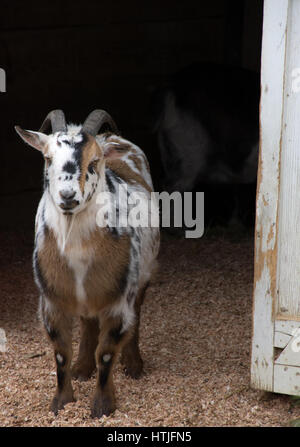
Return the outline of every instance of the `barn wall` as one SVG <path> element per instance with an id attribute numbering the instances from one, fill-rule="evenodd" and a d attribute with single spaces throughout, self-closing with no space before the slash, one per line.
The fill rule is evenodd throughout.
<path id="1" fill-rule="evenodd" d="M 262 33 L 263 11 L 263 0 L 245 0 L 244 4 L 243 19 L 244 24 L 243 28 L 242 51 L 242 67 L 259 72 L 261 63 L 261 53 Z"/>
<path id="2" fill-rule="evenodd" d="M 149 111 L 151 96 L 154 87 L 162 82 L 167 75 L 195 61 L 203 60 L 221 62 L 230 60 L 230 54 L 242 45 L 234 43 L 241 33 L 235 31 L 234 24 L 243 20 L 243 9 L 237 8 L 234 16 L 233 1 L 217 0 L 213 2 L 158 0 L 148 2 L 115 0 L 111 2 L 90 1 L 85 9 L 82 2 L 66 0 L 62 2 L 57 0 L 48 3 L 30 0 L 26 2 L 16 1 L 13 8 L 10 1 L 1 2 L 0 66 L 7 72 L 7 93 L 0 93 L 2 125 L 0 129 L 0 184 L 1 188 L 0 205 L 3 211 L 0 226 L 12 225 L 8 215 L 13 213 L 15 225 L 32 225 L 34 213 L 40 193 L 42 166 L 40 154 L 24 145 L 17 137 L 12 126 L 18 124 L 30 129 L 37 129 L 48 112 L 54 108 L 62 108 L 70 120 L 80 123 L 93 108 L 104 108 L 114 116 L 124 136 L 133 140 L 144 148 L 150 159 L 155 179 L 155 167 L 158 162 L 158 156 L 153 137 L 150 132 L 151 118 Z M 231 12 L 228 17 L 229 3 Z"/>

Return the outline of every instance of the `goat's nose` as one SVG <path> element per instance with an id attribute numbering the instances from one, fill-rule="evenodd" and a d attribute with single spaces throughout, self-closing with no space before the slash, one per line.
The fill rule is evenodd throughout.
<path id="1" fill-rule="evenodd" d="M 74 197 L 76 193 L 75 191 L 71 190 L 61 190 L 59 193 L 62 199 L 65 200 L 72 200 Z"/>

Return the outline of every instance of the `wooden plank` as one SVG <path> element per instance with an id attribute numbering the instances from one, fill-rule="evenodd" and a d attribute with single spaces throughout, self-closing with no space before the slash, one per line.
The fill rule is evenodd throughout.
<path id="1" fill-rule="evenodd" d="M 284 315 L 292 319 L 300 316 L 300 221 L 299 217 L 300 199 L 298 192 L 300 188 L 300 134 L 299 130 L 300 114 L 300 98 L 299 91 L 294 88 L 294 69 L 300 66 L 300 2 L 296 0 L 290 0 L 289 5 L 288 31 L 287 33 L 284 102 L 282 136 L 282 149 L 280 183 L 279 230 L 279 249 L 278 254 L 279 260 L 278 267 L 279 289 L 277 309 L 278 315 Z"/>
<path id="2" fill-rule="evenodd" d="M 283 350 L 277 359 L 276 358 L 275 364 L 279 364 L 287 366 L 295 366 L 300 368 L 300 336 L 298 335 L 294 337 L 291 337 L 289 342 L 285 348 Z"/>
<path id="3" fill-rule="evenodd" d="M 276 315 L 276 319 L 282 321 L 290 321 L 291 319 L 291 317 L 287 315 Z M 299 322 L 300 320 L 300 316 L 294 316 L 293 319 L 294 320 Z"/>
<path id="4" fill-rule="evenodd" d="M 281 332 L 275 332 L 274 337 L 274 347 L 284 349 L 288 344 L 291 339 L 291 335 Z"/>
<path id="5" fill-rule="evenodd" d="M 276 360 L 276 364 L 291 366 L 295 366 L 300 367 L 300 322 L 288 321 L 284 322 L 276 322 L 276 326 L 282 330 L 282 332 L 276 332 L 275 334 L 282 334 L 282 340 L 289 338 L 288 342 L 279 356 Z M 278 341 L 278 335 L 277 338 Z"/>
<path id="6" fill-rule="evenodd" d="M 274 358 L 273 341 L 273 330 L 272 313 L 273 301 L 270 292 L 265 291 L 270 290 L 271 280 L 268 265 L 265 263 L 263 270 L 260 274 L 260 278 L 255 285 L 255 298 L 253 324 L 252 350 L 251 363 L 251 385 L 255 388 L 271 391 L 273 384 L 273 362 Z"/>
<path id="7" fill-rule="evenodd" d="M 264 7 L 263 41 L 262 45 L 261 96 L 260 122 L 261 126 L 260 152 L 257 189 L 255 255 L 253 322 L 252 353 L 251 358 L 251 385 L 255 388 L 272 391 L 273 387 L 273 373 L 274 351 L 273 343 L 274 333 L 274 305 L 277 294 L 276 270 L 277 266 L 277 210 L 279 191 L 279 179 L 282 117 L 282 94 L 284 82 L 285 41 L 288 10 L 288 0 L 265 0 Z"/>
<path id="8" fill-rule="evenodd" d="M 274 387 L 273 391 L 277 393 L 300 396 L 300 368 L 298 367 L 279 365 L 274 365 Z"/>
<path id="9" fill-rule="evenodd" d="M 275 331 L 277 331 L 290 335 L 290 336 L 294 334 L 296 329 L 300 328 L 300 322 L 298 321 L 290 321 L 280 320 L 276 320 L 275 323 Z"/>

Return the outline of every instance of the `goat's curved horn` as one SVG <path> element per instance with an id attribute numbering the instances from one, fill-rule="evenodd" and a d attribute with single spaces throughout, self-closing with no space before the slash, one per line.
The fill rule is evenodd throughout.
<path id="1" fill-rule="evenodd" d="M 108 126 L 112 132 L 118 134 L 118 129 L 113 119 L 112 118 L 106 111 L 102 110 L 96 109 L 88 115 L 83 125 L 82 130 L 93 136 L 96 136 L 104 125 Z"/>
<path id="2" fill-rule="evenodd" d="M 39 130 L 40 132 L 44 133 L 48 132 L 50 127 L 52 127 L 52 133 L 59 132 L 66 132 L 67 130 L 66 122 L 64 112 L 61 110 L 53 110 L 48 114 Z"/>

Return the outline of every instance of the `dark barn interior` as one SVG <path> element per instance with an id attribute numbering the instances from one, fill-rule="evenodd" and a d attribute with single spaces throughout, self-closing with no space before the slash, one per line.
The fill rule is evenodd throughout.
<path id="1" fill-rule="evenodd" d="M 27 129 L 38 130 L 46 114 L 53 109 L 60 108 L 64 110 L 68 121 L 81 123 L 90 111 L 96 108 L 102 108 L 108 111 L 115 119 L 123 136 L 139 145 L 146 153 L 149 158 L 155 185 L 159 191 L 161 177 L 160 158 L 154 133 L 151 104 L 154 91 L 162 85 L 169 76 L 191 64 L 203 61 L 243 67 L 259 72 L 262 17 L 262 0 L 219 0 L 212 2 L 202 2 L 191 0 L 184 2 L 174 1 L 128 2 L 116 1 L 108 2 L 90 1 L 84 9 L 81 2 L 55 1 L 43 5 L 33 0 L 26 3 L 2 1 L 1 11 L 0 60 L 1 66 L 6 72 L 6 92 L 0 95 L 2 125 L 0 131 L 1 155 L 0 172 L 1 190 L 1 226 L 8 228 L 14 227 L 31 228 L 41 191 L 42 159 L 38 153 L 24 146 L 14 131 L 14 125 L 18 124 Z"/>
<path id="2" fill-rule="evenodd" d="M 6 333 L 7 349 L 0 350 L 0 425 L 45 425 L 127 426 L 278 425 L 286 418 L 289 402 L 285 396 L 263 401 L 258 391 L 250 389 L 250 351 L 252 323 L 253 231 L 240 234 L 216 230 L 198 239 L 184 239 L 181 235 L 163 232 L 157 277 L 148 290 L 142 313 L 140 343 L 145 372 L 140 380 L 135 381 L 124 376 L 120 364 L 115 370 L 117 409 L 112 416 L 98 420 L 90 419 L 89 404 L 93 384 L 75 381 L 76 403 L 69 404 L 55 417 L 49 410 L 50 397 L 55 389 L 55 372 L 52 350 L 37 319 L 38 293 L 33 280 L 31 263 L 35 212 L 42 193 L 43 160 L 40 154 L 23 143 L 14 130 L 14 125 L 37 131 L 48 112 L 54 109 L 63 109 L 68 121 L 80 124 L 93 109 L 106 109 L 114 117 L 122 135 L 142 148 L 148 157 L 156 191 L 160 191 L 165 180 L 153 119 L 153 100 L 155 93 L 176 73 L 198 63 L 213 63 L 252 70 L 259 78 L 263 12 L 263 0 L 225 0 L 205 1 L 193 0 L 111 1 L 91 0 L 85 3 L 74 0 L 45 2 L 4 0 L 1 4 L 0 27 L 0 67 L 6 71 L 6 92 L 0 92 L 0 204 L 1 210 L 0 229 L 0 326 Z M 217 225 L 229 222 L 233 205 L 232 192 L 239 193 L 244 215 L 251 216 L 249 229 L 254 230 L 255 182 L 249 185 L 211 185 L 205 198 L 206 212 L 214 211 Z"/>

